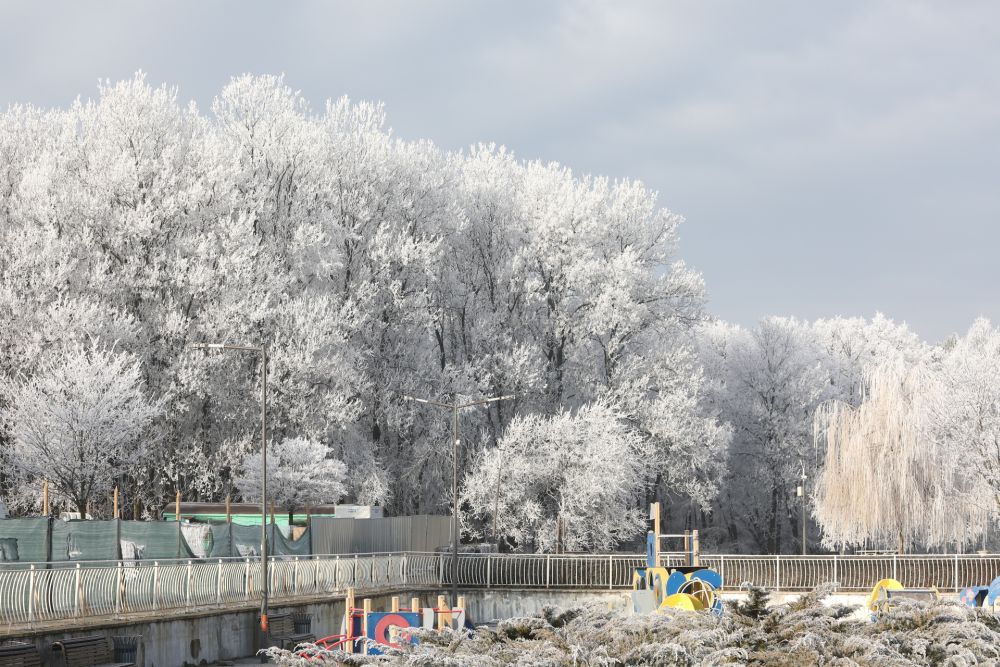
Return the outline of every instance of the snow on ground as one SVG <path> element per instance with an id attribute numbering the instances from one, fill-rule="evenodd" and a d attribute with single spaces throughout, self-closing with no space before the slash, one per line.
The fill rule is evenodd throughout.
<path id="1" fill-rule="evenodd" d="M 480 628 L 471 633 L 437 633 L 421 631 L 419 644 L 383 657 L 329 654 L 319 662 L 276 652 L 274 658 L 283 665 L 365 665 L 369 664 L 491 667 L 505 665 L 559 666 L 580 665 L 766 665 L 770 666 L 831 665 L 841 666 L 966 665 L 1000 664 L 1000 617 L 969 609 L 952 602 L 925 603 L 906 601 L 875 622 L 857 617 L 857 607 L 823 604 L 824 592 L 819 590 L 791 603 L 768 607 L 765 594 L 755 593 L 744 603 L 730 603 L 723 617 L 700 613 L 678 612 L 647 616 L 630 615 L 598 605 L 563 610 L 549 607 L 533 617 L 504 620 L 494 629 Z"/>

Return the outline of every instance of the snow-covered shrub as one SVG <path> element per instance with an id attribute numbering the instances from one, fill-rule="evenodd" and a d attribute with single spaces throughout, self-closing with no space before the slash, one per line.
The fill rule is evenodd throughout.
<path id="1" fill-rule="evenodd" d="M 792 603 L 771 607 L 766 614 L 759 612 L 760 594 L 721 618 L 714 615 L 679 611 L 647 616 L 611 611 L 599 604 L 563 610 L 545 607 L 536 617 L 503 620 L 495 630 L 482 628 L 469 632 L 421 632 L 421 643 L 380 657 L 329 655 L 324 662 L 308 664 L 349 665 L 372 664 L 399 665 L 460 665 L 474 667 L 498 667 L 505 665 L 695 666 L 708 665 L 800 666 L 805 665 L 855 666 L 952 665 L 996 664 L 1000 657 L 1000 622 L 995 618 L 953 603 L 902 601 L 874 623 L 849 614 L 850 608 L 822 603 L 828 590 L 818 590 Z M 298 665 L 297 658 L 278 650 L 270 653 L 279 664 Z"/>

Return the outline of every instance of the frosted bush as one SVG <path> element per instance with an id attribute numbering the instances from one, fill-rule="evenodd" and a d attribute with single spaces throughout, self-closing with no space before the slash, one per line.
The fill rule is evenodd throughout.
<path id="1" fill-rule="evenodd" d="M 563 666 L 658 666 L 735 665 L 782 666 L 818 665 L 831 666 L 976 665 L 1000 663 L 1000 622 L 996 617 L 947 602 L 901 601 L 890 613 L 873 622 L 859 619 L 848 606 L 822 604 L 828 590 L 819 589 L 791 603 L 772 607 L 762 615 L 755 605 L 731 605 L 725 617 L 681 611 L 643 617 L 609 610 L 599 604 L 569 609 L 545 608 L 535 616 L 502 620 L 495 629 L 481 628 L 467 632 L 417 632 L 422 642 L 382 656 L 328 654 L 320 661 L 304 662 L 287 652 L 272 650 L 269 654 L 281 665 L 381 665 L 498 667 L 504 665 Z"/>

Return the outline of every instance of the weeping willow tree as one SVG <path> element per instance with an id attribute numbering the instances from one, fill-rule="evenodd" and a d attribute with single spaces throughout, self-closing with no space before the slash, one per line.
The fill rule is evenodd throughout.
<path id="1" fill-rule="evenodd" d="M 965 543 L 982 535 L 988 520 L 976 499 L 955 455 L 935 440 L 928 422 L 929 402 L 935 400 L 935 376 L 921 364 L 908 368 L 898 361 L 869 368 L 863 375 L 860 405 L 856 408 L 838 401 L 825 402 L 815 413 L 814 436 L 817 447 L 826 453 L 815 493 L 815 516 L 824 531 L 823 543 L 833 547 L 872 544 L 885 547 L 895 544 L 902 553 L 909 544 L 928 548 Z"/>

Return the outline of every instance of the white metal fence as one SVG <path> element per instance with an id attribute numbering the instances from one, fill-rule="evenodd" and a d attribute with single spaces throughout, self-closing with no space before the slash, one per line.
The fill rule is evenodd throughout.
<path id="1" fill-rule="evenodd" d="M 970 585 L 986 585 L 1000 574 L 1000 555 L 952 555 L 820 556 L 783 556 L 702 555 L 699 563 L 721 573 L 727 589 L 734 589 L 746 584 L 759 586 L 776 591 L 797 591 L 810 590 L 823 583 L 835 583 L 840 591 L 869 591 L 881 579 L 893 577 L 909 587 L 934 587 L 943 592 L 956 592 Z M 644 566 L 645 555 L 544 555 L 460 554 L 457 583 L 462 587 L 606 589 L 631 588 L 634 568 Z M 663 565 L 681 565 L 685 562 L 680 555 L 663 558 Z M 447 560 L 442 567 L 446 583 L 451 581 L 451 562 Z"/>
<path id="2" fill-rule="evenodd" d="M 137 613 L 238 606 L 260 600 L 262 587 L 261 562 L 253 559 L 219 559 L 210 561 L 172 561 L 135 563 L 82 562 L 70 567 L 46 567 L 42 564 L 0 569 L 0 626 L 89 617 L 126 617 Z M 368 554 L 351 556 L 276 558 L 268 560 L 269 596 L 276 603 L 307 597 L 342 594 L 349 587 L 362 592 L 440 586 L 442 557 L 435 554 Z"/>
<path id="3" fill-rule="evenodd" d="M 208 561 L 110 562 L 10 565 L 0 568 L 0 627 L 88 617 L 127 617 L 138 613 L 179 611 L 216 607 L 249 606 L 260 599 L 262 579 L 259 559 L 221 559 Z M 841 591 L 868 591 L 880 579 L 891 577 L 910 587 L 935 587 L 942 591 L 957 591 L 967 586 L 987 584 L 1000 574 L 1000 555 L 856 556 L 766 556 L 702 555 L 701 564 L 721 572 L 728 590 L 751 584 L 777 591 L 809 590 L 822 583 L 835 582 Z M 360 594 L 391 590 L 405 591 L 450 586 L 453 569 L 450 553 L 408 553 L 344 556 L 280 557 L 269 561 L 270 596 L 275 604 L 315 596 L 338 595 L 353 587 Z M 531 555 L 509 554 L 460 554 L 457 572 L 458 586 L 467 589 L 477 588 L 610 590 L 631 588 L 634 568 L 644 565 L 645 556 L 616 554 Z M 672 557 L 664 564 L 681 564 L 681 559 Z"/>
<path id="4" fill-rule="evenodd" d="M 943 592 L 957 592 L 968 586 L 987 585 L 1000 574 L 1000 555 L 974 555 L 953 554 L 949 555 L 821 556 L 743 556 L 717 555 L 701 556 L 701 563 L 720 572 L 728 588 L 734 588 L 744 583 L 749 583 L 776 591 L 791 591 L 810 590 L 821 583 L 834 582 L 840 591 L 870 591 L 876 582 L 885 578 L 894 578 L 907 587 L 934 587 Z"/>

